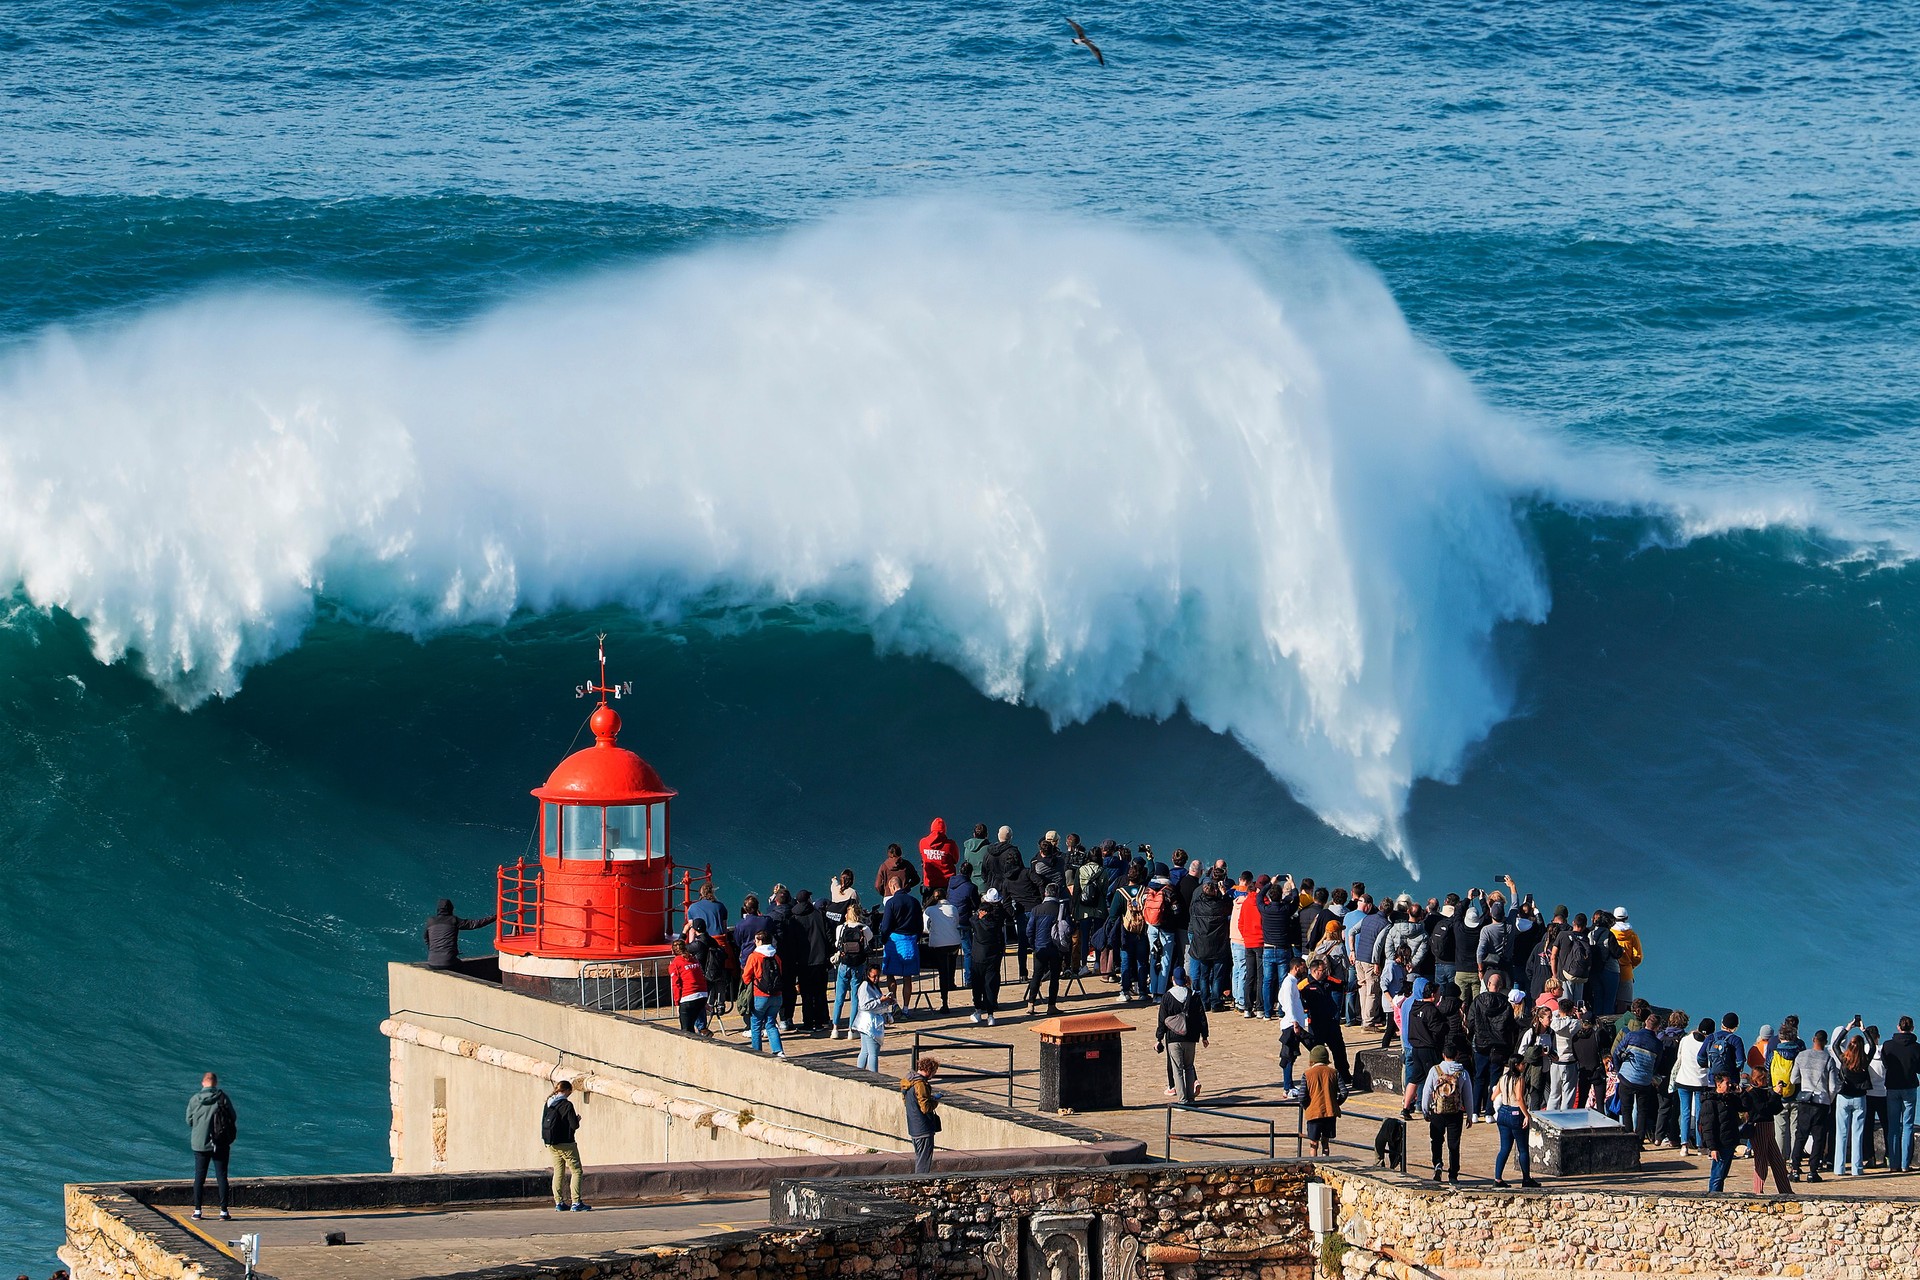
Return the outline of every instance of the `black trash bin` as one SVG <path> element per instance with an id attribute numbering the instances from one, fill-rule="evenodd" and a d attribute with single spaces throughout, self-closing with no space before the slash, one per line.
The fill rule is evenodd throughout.
<path id="1" fill-rule="evenodd" d="M 1041 1038 L 1039 1109 L 1050 1112 L 1108 1110 L 1122 1107 L 1122 1057 L 1120 1036 L 1135 1029 L 1115 1015 L 1103 1013 L 1049 1018 L 1032 1027 Z"/>

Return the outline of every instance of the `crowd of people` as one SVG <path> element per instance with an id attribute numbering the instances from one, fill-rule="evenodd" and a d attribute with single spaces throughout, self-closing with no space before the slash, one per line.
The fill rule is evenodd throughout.
<path id="1" fill-rule="evenodd" d="M 1582 913 L 1542 906 L 1503 875 L 1493 887 L 1418 899 L 1230 869 L 1186 854 L 1047 832 L 1028 858 L 1005 826 L 956 841 L 936 818 L 914 857 L 893 844 L 870 880 L 844 869 L 821 897 L 781 885 L 741 900 L 737 918 L 704 887 L 675 946 L 672 991 L 685 1030 L 707 1033 L 724 1010 L 738 1007 L 750 1047 L 783 1054 L 782 1033 L 859 1037 L 859 1063 L 877 1072 L 887 1026 L 906 1016 L 919 978 L 937 979 L 919 994 L 947 1012 L 962 991 L 974 1023 L 992 1024 L 1010 1012 L 1055 1014 L 1062 982 L 1104 977 L 1125 1002 L 1159 1001 L 1155 1046 L 1167 1054 L 1169 1096 L 1191 1104 L 1200 1092 L 1196 1050 L 1208 1042 L 1208 1014 L 1276 1022 L 1282 1089 L 1305 1106 L 1316 1148 L 1330 1141 L 1354 1071 L 1348 1039 L 1370 1036 L 1401 1054 L 1404 1121 L 1426 1120 L 1436 1178 L 1458 1179 L 1460 1133 L 1478 1120 L 1500 1126 L 1497 1186 L 1511 1160 L 1531 1186 L 1526 1133 L 1535 1112 L 1587 1107 L 1615 1115 L 1647 1145 L 1708 1155 L 1711 1190 L 1721 1190 L 1736 1154 L 1754 1158 L 1756 1188 L 1877 1167 L 1910 1170 L 1920 1055 L 1909 1018 L 1887 1037 L 1859 1020 L 1803 1042 L 1792 1017 L 1745 1043 L 1735 1014 L 1694 1023 L 1684 1011 L 1655 1007 L 1635 990 L 1645 948 L 1625 906 Z M 1003 994 L 1003 972 L 1011 955 L 1022 987 Z"/>

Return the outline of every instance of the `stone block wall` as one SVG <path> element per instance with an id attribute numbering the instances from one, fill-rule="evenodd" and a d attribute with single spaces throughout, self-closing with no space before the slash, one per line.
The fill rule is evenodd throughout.
<path id="1" fill-rule="evenodd" d="M 881 1212 L 906 1219 L 919 1276 L 976 1280 L 1187 1280 L 1199 1276 L 1246 1280 L 1308 1280 L 1317 1254 L 1306 1223 L 1305 1192 L 1311 1165 L 1262 1163 L 1140 1166 L 1100 1170 L 1032 1171 L 1003 1175 L 788 1182 L 774 1187 L 773 1214 L 780 1224 L 855 1221 Z"/>
<path id="2" fill-rule="evenodd" d="M 1920 1201 L 1825 1198 L 1795 1199 L 1690 1193 L 1635 1194 L 1569 1191 L 1492 1195 L 1414 1186 L 1327 1164 L 1319 1173 L 1336 1188 L 1340 1234 L 1351 1246 L 1341 1263 L 1346 1278 L 1444 1276 L 1473 1280 L 1529 1280 L 1638 1275 L 1732 1278 L 1787 1276 L 1818 1280 L 1920 1279 Z"/>

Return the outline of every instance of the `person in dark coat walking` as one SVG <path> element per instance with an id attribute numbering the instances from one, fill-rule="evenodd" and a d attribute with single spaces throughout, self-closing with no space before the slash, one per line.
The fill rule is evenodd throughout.
<path id="1" fill-rule="evenodd" d="M 459 969 L 459 932 L 489 927 L 495 923 L 496 917 L 491 915 L 482 919 L 465 919 L 455 916 L 452 900 L 440 899 L 435 912 L 426 923 L 423 932 L 427 953 L 427 964 L 430 968 L 452 970 Z"/>
<path id="2" fill-rule="evenodd" d="M 1169 1079 L 1168 1094 L 1184 1105 L 1191 1105 L 1197 1097 L 1196 1046 L 1208 1044 L 1207 1002 L 1205 996 L 1188 986 L 1186 975 L 1176 970 L 1167 992 L 1161 997 L 1156 1026 L 1156 1052 L 1166 1053 Z"/>
<path id="3" fill-rule="evenodd" d="M 543 1106 L 541 1121 L 541 1139 L 547 1150 L 552 1164 L 552 1190 L 556 1211 L 587 1211 L 590 1207 L 582 1201 L 582 1167 L 576 1137 L 581 1121 L 571 1102 L 572 1082 L 564 1079 L 559 1081 Z"/>
<path id="4" fill-rule="evenodd" d="M 217 1073 L 207 1072 L 203 1077 L 201 1089 L 190 1099 L 186 1109 L 186 1122 L 190 1131 L 190 1147 L 195 1156 L 193 1219 L 201 1218 L 206 1177 L 210 1167 L 216 1176 L 220 1219 L 230 1219 L 228 1171 L 230 1148 L 237 1136 L 237 1114 L 229 1097 L 219 1086 Z"/>

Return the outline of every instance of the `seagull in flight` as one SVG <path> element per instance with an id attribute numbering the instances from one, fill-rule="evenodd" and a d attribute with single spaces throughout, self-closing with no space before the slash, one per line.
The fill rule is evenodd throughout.
<path id="1" fill-rule="evenodd" d="M 1082 25 L 1070 18 L 1067 21 L 1075 33 L 1075 37 L 1070 43 L 1083 46 L 1093 53 L 1100 65 L 1104 66 L 1104 57 L 1100 49 L 1091 41 Z"/>

